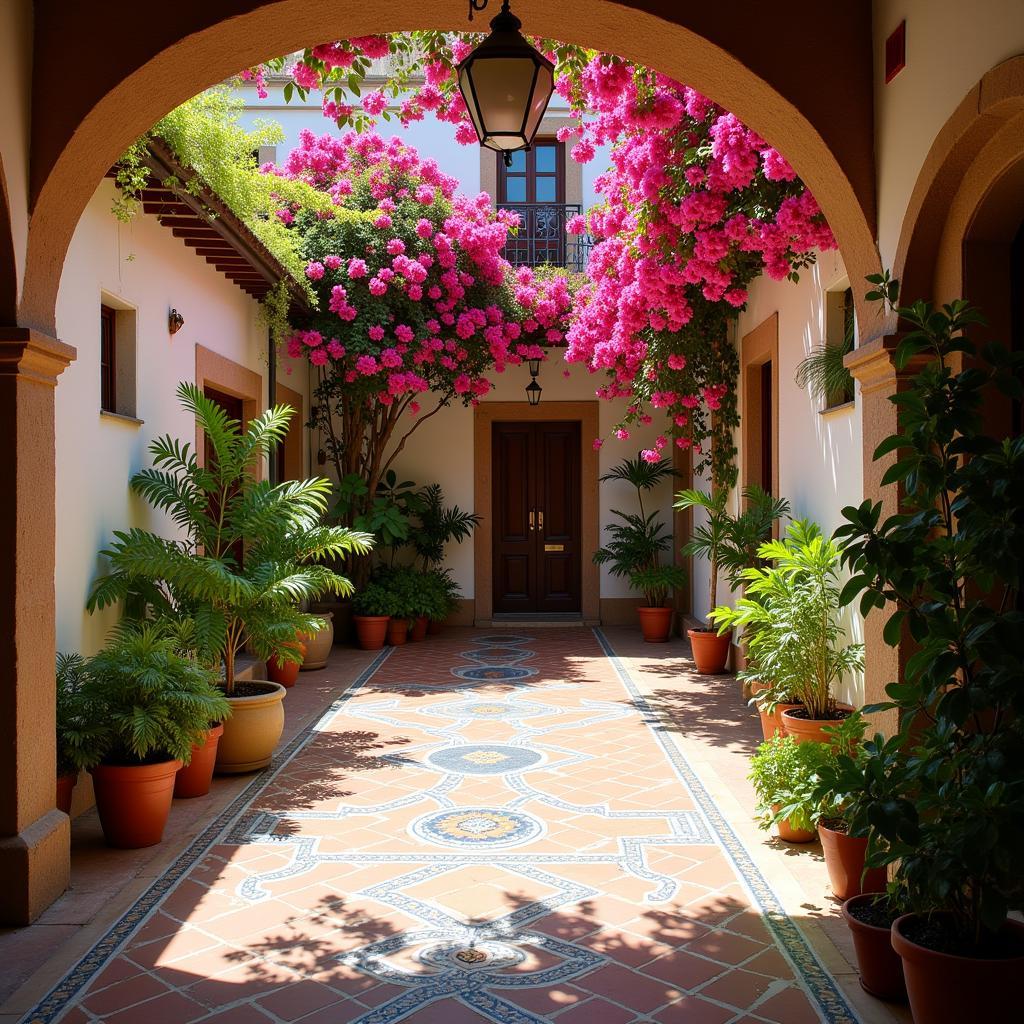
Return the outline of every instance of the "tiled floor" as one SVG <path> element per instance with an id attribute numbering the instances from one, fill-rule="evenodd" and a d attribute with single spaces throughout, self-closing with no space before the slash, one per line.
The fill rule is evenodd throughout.
<path id="1" fill-rule="evenodd" d="M 602 634 L 583 629 L 538 629 L 528 632 L 459 630 L 393 651 L 374 663 L 303 740 L 301 733 L 256 785 L 238 792 L 219 817 L 89 949 L 83 961 L 27 1014 L 27 1021 L 254 1024 L 270 1021 L 342 1024 L 580 1021 L 589 1024 L 862 1021 L 770 884 L 717 798 L 719 746 L 754 743 L 753 723 L 731 721 L 733 733 L 716 745 L 714 695 L 697 707 L 685 687 L 637 685 L 646 669 L 631 658 L 616 659 Z M 694 737 L 694 762 L 672 731 L 689 716 L 702 716 L 706 735 Z"/>

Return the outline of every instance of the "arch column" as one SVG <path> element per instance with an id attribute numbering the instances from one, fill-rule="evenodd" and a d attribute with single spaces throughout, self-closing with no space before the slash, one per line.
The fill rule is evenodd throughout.
<path id="1" fill-rule="evenodd" d="M 75 349 L 41 333 L 23 328 L 0 327 L 0 491 L 0 663 L 0 856 L 0 925 L 27 925 L 66 889 L 69 876 L 70 819 L 55 807 L 56 772 L 54 654 L 56 641 L 54 576 L 55 562 L 55 388 L 58 376 L 75 357 Z"/>

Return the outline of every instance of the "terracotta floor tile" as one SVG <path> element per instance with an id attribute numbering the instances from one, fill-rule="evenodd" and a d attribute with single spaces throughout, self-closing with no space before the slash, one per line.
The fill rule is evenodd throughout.
<path id="1" fill-rule="evenodd" d="M 664 981 L 681 990 L 692 990 L 720 975 L 724 969 L 722 965 L 682 950 L 669 953 L 643 966 L 643 972 Z"/>
<path id="2" fill-rule="evenodd" d="M 99 1015 L 104 1015 L 158 996 L 168 991 L 168 987 L 150 974 L 141 974 L 113 985 L 107 986 L 91 995 L 87 995 L 83 1002 L 84 1007 L 90 1012 Z M 97 985 L 104 985 L 102 973 L 97 980 Z"/>
<path id="3" fill-rule="evenodd" d="M 116 1013 L 104 1015 L 103 1020 L 112 1024 L 179 1024 L 188 1024 L 208 1014 L 208 1008 L 178 992 L 168 992 L 160 996 Z"/>
<path id="4" fill-rule="evenodd" d="M 682 992 L 669 983 L 640 975 L 620 965 L 610 965 L 598 969 L 578 981 L 580 987 L 640 1012 L 647 1013 L 680 996 Z"/>
<path id="5" fill-rule="evenodd" d="M 561 1024 L 624 1024 L 633 1020 L 635 1016 L 633 1012 L 601 998 L 593 998 L 582 1004 L 559 1014 L 556 1019 Z"/>
<path id="6" fill-rule="evenodd" d="M 311 1013 L 342 1001 L 343 997 L 328 987 L 312 981 L 301 980 L 293 983 L 257 1000 L 257 1004 L 286 1021 L 293 1021 L 306 1016 Z"/>
<path id="7" fill-rule="evenodd" d="M 764 950 L 764 945 L 745 937 L 720 930 L 712 930 L 686 945 L 686 950 L 726 964 L 738 964 Z"/>
<path id="8" fill-rule="evenodd" d="M 732 1020 L 735 1016 L 735 1011 L 715 1004 L 696 996 L 685 996 L 680 1000 L 661 1010 L 653 1018 L 661 1024 L 723 1024 L 723 1022 Z"/>
<path id="9" fill-rule="evenodd" d="M 791 986 L 753 1007 L 754 1012 L 760 1017 L 782 1024 L 817 1024 L 819 1018 L 817 1013 L 813 1008 L 805 992 L 795 986 Z"/>
<path id="10" fill-rule="evenodd" d="M 721 977 L 702 988 L 700 994 L 715 1000 L 735 1006 L 741 1009 L 747 1009 L 774 986 L 782 983 L 741 969 L 734 969 L 724 973 Z"/>

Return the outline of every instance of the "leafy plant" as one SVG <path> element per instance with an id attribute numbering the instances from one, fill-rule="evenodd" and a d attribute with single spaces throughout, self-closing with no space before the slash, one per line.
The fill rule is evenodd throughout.
<path id="1" fill-rule="evenodd" d="M 705 558 L 709 564 L 709 609 L 717 606 L 717 587 L 720 572 L 724 571 L 730 587 L 734 590 L 739 587 L 741 570 L 757 565 L 758 547 L 770 538 L 775 522 L 791 514 L 788 500 L 774 498 L 757 485 L 750 485 L 742 491 L 743 512 L 735 516 L 728 511 L 729 490 L 721 487 L 709 493 L 694 489 L 683 490 L 676 495 L 675 509 L 704 509 L 708 522 L 694 526 L 691 540 L 681 549 L 684 556 Z"/>
<path id="2" fill-rule="evenodd" d="M 826 745 L 812 742 L 798 743 L 791 737 L 778 735 L 761 744 L 751 760 L 751 770 L 748 776 L 752 783 L 757 799 L 757 814 L 760 827 L 766 830 L 779 821 L 788 821 L 793 828 L 808 831 L 814 829 L 820 809 L 813 796 L 813 780 L 828 756 Z"/>
<path id="3" fill-rule="evenodd" d="M 202 742 L 209 727 L 229 716 L 230 706 L 222 690 L 216 685 L 218 675 L 179 651 L 180 637 L 167 622 L 124 623 L 115 631 L 105 649 L 87 661 L 75 655 L 63 657 L 60 667 L 68 691 L 75 693 L 76 705 L 72 719 L 64 724 L 64 754 L 75 767 L 87 768 L 97 764 L 141 764 L 177 759 L 189 763 L 194 745 Z"/>
<path id="4" fill-rule="evenodd" d="M 298 604 L 330 592 L 344 596 L 351 592 L 350 582 L 315 560 L 367 552 L 373 540 L 367 534 L 321 524 L 331 487 L 323 477 L 274 485 L 258 478 L 257 467 L 283 439 L 293 410 L 280 405 L 249 421 L 245 429 L 192 383 L 181 383 L 177 395 L 203 431 L 212 449 L 212 463 L 202 468 L 191 446 L 165 435 L 150 445 L 154 466 L 139 472 L 131 479 L 131 489 L 174 521 L 184 538 L 172 541 L 140 528 L 114 532 L 115 540 L 102 554 L 110 560 L 110 572 L 96 580 L 87 605 L 92 611 L 132 597 L 149 614 L 165 614 L 193 620 L 195 646 L 206 663 L 223 665 L 226 692 L 233 693 L 235 655 L 248 641 L 259 658 L 300 659 L 298 649 L 286 646 L 298 633 L 309 634 L 324 627 L 323 619 L 300 611 Z"/>
<path id="5" fill-rule="evenodd" d="M 390 589 L 382 583 L 371 580 L 356 592 L 352 601 L 353 610 L 357 615 L 368 616 L 391 616 L 394 612 L 395 606 L 394 597 Z"/>
<path id="6" fill-rule="evenodd" d="M 834 541 L 824 538 L 816 524 L 800 519 L 792 521 L 785 539 L 768 541 L 758 548 L 758 557 L 773 563 L 766 568 L 752 567 L 740 571 L 748 595 L 738 600 L 734 609 L 723 605 L 714 609 L 710 617 L 722 630 L 736 625 L 753 626 L 747 641 L 752 664 L 769 680 L 804 705 L 808 719 L 817 720 L 836 718 L 835 687 L 846 674 L 863 670 L 863 645 L 857 644 L 841 645 L 845 633 L 838 620 L 840 592 L 836 583 L 841 551 Z"/>
<path id="7" fill-rule="evenodd" d="M 643 593 L 649 607 L 663 606 L 672 590 L 686 585 L 686 574 L 682 567 L 671 564 L 661 564 L 660 557 L 671 545 L 672 539 L 656 510 L 646 514 L 642 495 L 676 473 L 667 458 L 649 462 L 639 456 L 624 460 L 601 478 L 602 482 L 617 480 L 627 482 L 636 489 L 639 513 L 626 513 L 613 508 L 612 512 L 620 521 L 607 527 L 611 540 L 592 555 L 597 565 L 607 565 L 612 575 L 628 579 L 632 588 Z"/>
<path id="8" fill-rule="evenodd" d="M 799 364 L 795 376 L 795 383 L 802 389 L 808 389 L 826 409 L 854 400 L 855 389 L 853 376 L 844 363 L 845 356 L 853 350 L 855 323 L 852 290 L 848 288 L 844 295 L 843 313 L 844 321 L 842 338 L 828 341 L 812 350 Z"/>
<path id="9" fill-rule="evenodd" d="M 418 558 L 422 558 L 424 572 L 443 562 L 447 545 L 451 543 L 460 543 L 469 538 L 480 521 L 480 515 L 463 511 L 458 505 L 445 506 L 443 490 L 439 484 L 433 483 L 422 488 L 417 492 L 411 504 L 417 523 L 412 530 L 410 539 Z"/>
<path id="10" fill-rule="evenodd" d="M 379 567 L 374 574 L 374 580 L 390 594 L 392 611 L 390 613 L 393 618 L 410 620 L 429 613 L 433 606 L 429 593 L 429 586 L 423 587 L 424 575 L 409 566 Z"/>
<path id="11" fill-rule="evenodd" d="M 56 724 L 57 770 L 58 776 L 77 772 L 82 761 L 81 750 L 97 742 L 102 725 L 90 721 L 88 717 L 88 704 L 82 690 L 86 677 L 86 661 L 79 653 L 58 653 L 56 660 Z"/>
<path id="12" fill-rule="evenodd" d="M 1024 896 L 1020 865 L 1024 856 L 1024 624 L 1020 584 L 1024 567 L 1024 437 L 990 437 L 984 430 L 985 403 L 995 394 L 1021 402 L 1024 355 L 992 342 L 979 349 L 968 336 L 982 318 L 968 303 L 958 300 L 938 308 L 922 301 L 895 309 L 907 330 L 893 356 L 899 370 L 916 369 L 906 389 L 891 397 L 898 409 L 898 431 L 875 449 L 876 460 L 897 454 L 881 481 L 902 491 L 897 514 L 884 516 L 880 502 L 843 509 L 847 523 L 836 532 L 845 542 L 843 558 L 853 575 L 843 592 L 844 603 L 859 598 L 862 612 L 887 611 L 884 640 L 895 647 L 908 633 L 915 650 L 903 667 L 902 678 L 885 687 L 889 699 L 864 710 L 895 709 L 899 714 L 899 731 L 891 739 L 877 734 L 866 746 L 871 756 L 848 783 L 865 791 L 853 824 L 869 836 L 869 865 L 896 864 L 896 878 L 909 905 L 917 912 L 948 911 L 954 939 L 968 954 L 988 955 L 1010 907 L 1020 907 Z M 876 287 L 868 296 L 894 306 L 899 285 L 886 274 L 867 279 Z"/>

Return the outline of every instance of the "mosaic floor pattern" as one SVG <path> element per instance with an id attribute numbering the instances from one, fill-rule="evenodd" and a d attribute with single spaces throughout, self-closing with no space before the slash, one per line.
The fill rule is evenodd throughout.
<path id="1" fill-rule="evenodd" d="M 678 750 L 651 722 L 642 697 L 599 632 L 575 629 L 526 633 L 461 631 L 387 653 L 200 838 L 26 1020 L 39 1024 L 105 1021 L 148 1024 L 291 1022 L 345 1024 L 583 1021 L 593 1024 L 855 1021 L 849 1008 Z"/>

